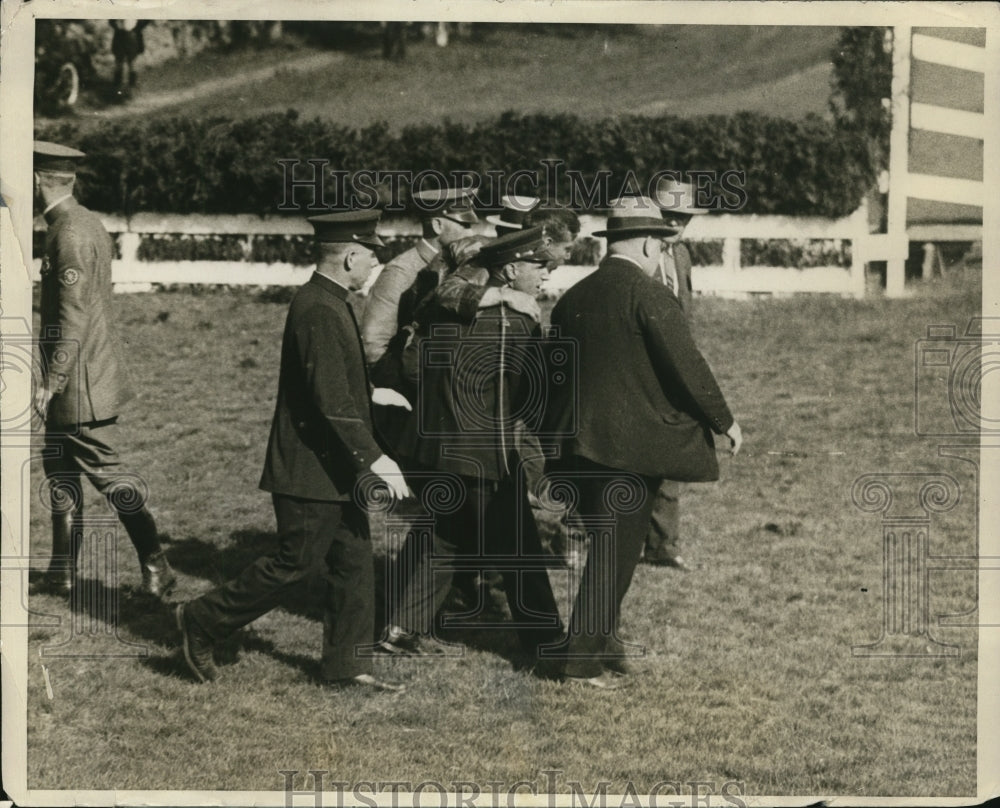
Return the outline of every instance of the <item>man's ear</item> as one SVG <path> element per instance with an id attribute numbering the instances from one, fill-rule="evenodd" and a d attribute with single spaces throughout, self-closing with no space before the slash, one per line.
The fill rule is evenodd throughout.
<path id="1" fill-rule="evenodd" d="M 510 283 L 517 279 L 518 269 L 515 264 L 511 263 L 503 265 L 502 273 L 505 280 Z"/>
<path id="2" fill-rule="evenodd" d="M 430 220 L 430 224 L 431 228 L 436 235 L 440 235 L 443 229 L 443 220 L 439 217 L 435 217 Z"/>
<path id="3" fill-rule="evenodd" d="M 348 249 L 344 256 L 344 268 L 349 274 L 355 271 L 359 268 L 360 262 L 361 250 L 356 247 L 353 247 Z"/>

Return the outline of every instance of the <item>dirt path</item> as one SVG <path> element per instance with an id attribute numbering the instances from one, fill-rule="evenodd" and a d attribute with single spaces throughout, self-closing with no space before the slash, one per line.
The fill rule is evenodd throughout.
<path id="1" fill-rule="evenodd" d="M 218 93 L 233 92 L 270 79 L 279 73 L 307 73 L 325 68 L 344 59 L 344 54 L 332 52 L 313 54 L 263 68 L 221 78 L 205 80 L 179 90 L 159 92 L 140 91 L 134 99 L 125 104 L 97 110 L 79 111 L 82 117 L 90 116 L 105 119 L 136 116 L 144 113 L 189 102 Z"/>

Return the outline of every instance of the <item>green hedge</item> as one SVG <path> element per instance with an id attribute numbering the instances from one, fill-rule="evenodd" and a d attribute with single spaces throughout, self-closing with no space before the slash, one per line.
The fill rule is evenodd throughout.
<path id="1" fill-rule="evenodd" d="M 723 262 L 723 249 L 724 243 L 722 239 L 713 239 L 702 241 L 693 241 L 687 240 L 683 243 L 687 246 L 691 257 L 692 266 L 720 266 Z"/>
<path id="2" fill-rule="evenodd" d="M 844 268 L 851 267 L 851 243 L 844 240 L 836 239 L 770 239 L 766 240 L 742 239 L 740 243 L 741 263 L 742 267 L 767 266 L 807 268 L 834 266 Z"/>
<path id="3" fill-rule="evenodd" d="M 145 262 L 172 261 L 244 261 L 264 263 L 287 263 L 298 266 L 307 266 L 315 263 L 315 245 L 313 239 L 305 236 L 287 235 L 257 235 L 252 238 L 248 251 L 246 236 L 229 235 L 148 234 L 142 236 L 137 253 L 138 260 Z M 375 249 L 380 261 L 384 263 L 413 246 L 419 239 L 415 237 L 386 238 L 386 246 Z M 44 240 L 44 233 L 39 234 Z"/>
<path id="4" fill-rule="evenodd" d="M 475 171 L 482 177 L 481 198 L 492 190 L 486 171 L 543 170 L 542 159 L 558 159 L 589 183 L 599 171 L 612 171 L 609 194 L 617 195 L 631 170 L 642 184 L 659 170 L 745 171 L 746 201 L 741 213 L 840 216 L 853 212 L 872 180 L 867 143 L 858 135 L 838 129 L 815 115 L 795 122 L 752 113 L 694 118 L 626 116 L 594 122 L 571 115 L 525 115 L 509 112 L 485 122 L 411 126 L 394 135 L 384 124 L 354 130 L 317 119 L 302 120 L 294 110 L 238 120 L 159 118 L 136 122 L 115 121 L 83 133 L 71 121 L 36 127 L 36 137 L 70 143 L 90 155 L 81 173 L 80 196 L 86 205 L 101 211 L 130 214 L 141 211 L 184 213 L 274 213 L 283 199 L 283 171 L 278 159 L 327 158 L 330 168 L 349 172 L 399 170 Z M 554 190 L 560 202 L 572 202 L 569 183 L 564 175 Z"/>

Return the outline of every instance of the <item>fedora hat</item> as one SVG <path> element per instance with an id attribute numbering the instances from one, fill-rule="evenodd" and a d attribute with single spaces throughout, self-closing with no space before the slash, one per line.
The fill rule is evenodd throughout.
<path id="1" fill-rule="evenodd" d="M 661 238 L 676 235 L 679 229 L 664 222 L 658 205 L 650 198 L 643 196 L 626 196 L 620 198 L 612 204 L 607 221 L 606 229 L 593 232 L 593 236 L 606 238 L 612 240 L 648 235 Z"/>
<path id="2" fill-rule="evenodd" d="M 531 196 L 515 195 L 506 195 L 501 199 L 502 210 L 500 214 L 485 217 L 487 222 L 505 230 L 519 230 L 524 228 L 524 220 L 528 213 L 540 204 L 540 199 Z"/>
<path id="3" fill-rule="evenodd" d="M 669 213 L 677 213 L 689 215 L 699 215 L 708 213 L 707 208 L 695 206 L 696 190 L 694 185 L 690 183 L 679 182 L 671 177 L 664 177 L 658 181 L 655 191 L 655 200 L 665 216 Z"/>

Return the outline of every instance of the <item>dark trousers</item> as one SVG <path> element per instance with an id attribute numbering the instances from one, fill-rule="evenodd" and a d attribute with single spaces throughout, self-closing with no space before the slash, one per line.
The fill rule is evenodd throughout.
<path id="1" fill-rule="evenodd" d="M 274 552 L 258 559 L 234 579 L 191 602 L 186 608 L 187 614 L 213 639 L 219 640 L 280 605 L 288 593 L 325 565 L 324 626 L 320 675 L 325 679 L 349 678 L 372 671 L 371 655 L 363 650 L 371 647 L 374 631 L 374 580 L 372 551 L 365 515 L 355 503 L 306 500 L 275 494 L 273 500 L 278 532 L 278 545 Z"/>
<path id="2" fill-rule="evenodd" d="M 562 466 L 560 473 L 575 485 L 578 492 L 578 514 L 589 538 L 588 556 L 574 606 L 564 653 L 566 675 L 592 678 L 602 673 L 604 659 L 622 655 L 624 651 L 618 630 L 622 602 L 628 590 L 643 547 L 659 479 L 613 469 L 577 457 Z"/>
<path id="3" fill-rule="evenodd" d="M 75 558 L 82 529 L 83 505 L 82 477 L 86 477 L 105 498 L 126 530 L 142 563 L 160 550 L 156 524 L 146 507 L 148 488 L 144 480 L 125 466 L 115 448 L 120 439 L 117 419 L 69 426 L 51 425 L 46 426 L 43 464 L 48 484 L 54 537 L 72 536 L 72 554 Z M 68 547 L 53 548 L 60 554 L 67 552 Z"/>
<path id="4" fill-rule="evenodd" d="M 680 484 L 672 480 L 663 480 L 655 493 L 651 519 L 645 541 L 645 559 L 654 562 L 668 562 L 679 556 L 679 528 L 680 524 L 679 507 L 679 496 Z"/>
<path id="5" fill-rule="evenodd" d="M 390 624 L 421 634 L 433 634 L 435 616 L 448 595 L 456 566 L 467 564 L 482 570 L 500 570 L 514 626 L 525 649 L 533 652 L 538 644 L 555 641 L 561 636 L 562 626 L 546 569 L 550 558 L 543 551 L 533 516 L 524 489 L 511 476 L 497 482 L 462 476 L 464 495 L 460 505 L 453 512 L 436 514 L 430 553 L 424 553 L 417 562 L 392 613 Z"/>

